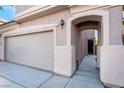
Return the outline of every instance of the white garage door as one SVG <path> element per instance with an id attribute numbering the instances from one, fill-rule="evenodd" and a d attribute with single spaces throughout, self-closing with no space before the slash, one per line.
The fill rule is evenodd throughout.
<path id="1" fill-rule="evenodd" d="M 53 56 L 54 58 L 53 50 L 54 52 L 53 47 L 53 32 L 51 31 L 47 32 L 45 32 L 32 34 L 24 35 L 9 37 L 6 38 L 5 49 L 5 59 L 8 61 L 17 63 L 30 66 L 38 68 L 47 70 L 52 71 L 53 71 Z"/>

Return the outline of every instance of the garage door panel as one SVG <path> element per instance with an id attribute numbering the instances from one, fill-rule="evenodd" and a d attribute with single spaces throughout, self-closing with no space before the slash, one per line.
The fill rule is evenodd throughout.
<path id="1" fill-rule="evenodd" d="M 8 37 L 6 39 L 6 49 L 5 54 L 6 60 L 17 63 L 26 65 L 31 66 L 38 68 L 44 69 L 52 71 L 53 69 L 53 55 L 54 57 L 53 50 L 53 32 L 51 31 L 49 32 L 40 33 L 25 35 L 20 36 Z"/>

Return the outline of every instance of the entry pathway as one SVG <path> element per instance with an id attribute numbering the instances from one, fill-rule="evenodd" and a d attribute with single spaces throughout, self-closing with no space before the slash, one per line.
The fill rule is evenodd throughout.
<path id="1" fill-rule="evenodd" d="M 19 88 L 28 88 L 26 87 L 35 88 L 37 87 L 42 88 L 66 88 L 64 87 L 71 88 L 102 88 L 103 86 L 99 78 L 99 72 L 96 68 L 95 56 L 91 55 L 89 55 L 84 58 L 79 67 L 79 70 L 70 78 L 53 74 L 52 72 L 43 71 L 28 67 L 11 63 L 5 62 L 0 62 L 0 87 Z"/>

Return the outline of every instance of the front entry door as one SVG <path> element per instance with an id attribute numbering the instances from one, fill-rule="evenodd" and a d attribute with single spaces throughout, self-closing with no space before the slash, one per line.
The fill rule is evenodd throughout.
<path id="1" fill-rule="evenodd" d="M 93 54 L 93 44 L 94 46 L 93 42 L 94 44 L 93 40 L 88 40 L 88 54 Z"/>

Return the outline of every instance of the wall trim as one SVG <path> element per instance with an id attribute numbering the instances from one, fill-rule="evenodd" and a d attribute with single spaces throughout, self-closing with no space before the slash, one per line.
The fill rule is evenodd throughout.
<path id="1" fill-rule="evenodd" d="M 45 5 L 43 6 L 35 6 L 24 11 L 19 13 L 19 14 L 16 15 L 14 19 L 19 22 L 22 22 L 24 20 L 29 20 L 31 18 L 33 17 L 31 16 L 35 17 L 39 16 L 40 13 L 40 17 L 43 16 L 53 13 L 57 12 L 55 11 L 60 11 L 64 9 L 67 9 L 68 8 L 67 5 L 60 5 L 62 6 L 58 5 Z"/>
<path id="2" fill-rule="evenodd" d="M 39 32 L 42 32 L 51 30 L 55 30 L 53 29 L 58 25 L 56 24 L 49 24 L 45 25 L 37 25 L 25 27 L 21 27 L 14 30 L 10 30 L 12 31 L 2 33 L 3 38 L 4 37 L 13 36 L 19 35 L 28 34 Z"/>
<path id="3" fill-rule="evenodd" d="M 19 13 L 14 17 L 16 18 L 26 15 L 27 13 L 31 14 L 30 13 L 40 9 L 43 9 L 49 6 L 50 5 L 45 5 L 41 6 L 34 6 L 30 8 L 25 10 L 25 11 Z"/>

